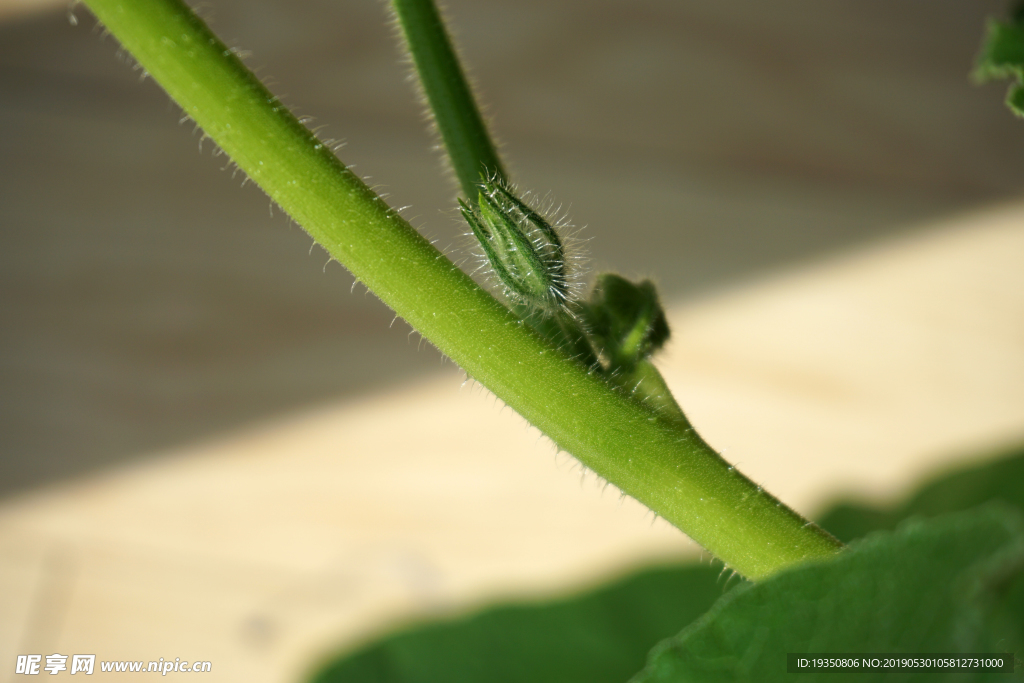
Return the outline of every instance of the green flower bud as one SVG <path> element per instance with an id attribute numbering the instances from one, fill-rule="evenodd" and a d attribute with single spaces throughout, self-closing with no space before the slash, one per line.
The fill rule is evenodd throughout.
<path id="1" fill-rule="evenodd" d="M 493 271 L 506 290 L 507 295 L 518 303 L 549 311 L 563 307 L 569 298 L 569 288 L 563 243 L 549 222 L 502 185 L 492 182 L 484 182 L 475 209 L 459 199 L 461 211 L 483 249 Z"/>
<path id="2" fill-rule="evenodd" d="M 589 302 L 581 306 L 581 311 L 593 340 L 610 365 L 610 370 L 630 371 L 640 362 L 662 347 L 669 337 L 670 331 L 653 283 L 648 280 L 635 284 L 620 276 L 612 273 L 599 274 Z"/>

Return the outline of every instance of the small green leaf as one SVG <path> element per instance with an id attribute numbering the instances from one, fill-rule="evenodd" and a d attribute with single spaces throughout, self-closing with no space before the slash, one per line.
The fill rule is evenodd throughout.
<path id="1" fill-rule="evenodd" d="M 910 520 L 894 532 L 880 532 L 852 545 L 833 560 L 803 564 L 755 584 L 746 584 L 724 597 L 705 615 L 675 637 L 660 644 L 633 683 L 744 682 L 792 681 L 795 675 L 787 673 L 787 653 L 833 653 L 1012 652 L 1023 644 L 989 620 L 1002 609 L 1009 610 L 1006 593 L 1024 573 L 1024 519 L 1006 506 L 994 505 L 929 521 Z M 1006 675 L 959 671 L 949 674 L 901 672 L 889 678 L 888 674 L 858 674 L 857 681 L 960 681 L 1007 680 Z M 834 680 L 836 673 L 800 675 L 799 681 Z"/>
<path id="2" fill-rule="evenodd" d="M 648 280 L 636 284 L 614 273 L 604 273 L 599 275 L 588 303 L 582 306 L 583 317 L 600 351 L 608 360 L 611 371 L 631 372 L 633 368 L 663 346 L 670 334 L 668 323 L 658 298 L 654 284 Z"/>
<path id="3" fill-rule="evenodd" d="M 1007 23 L 990 21 L 988 25 L 988 31 L 973 74 L 976 81 L 983 82 L 996 79 L 1015 78 L 1018 82 L 1009 89 L 1006 104 L 1017 116 L 1024 116 L 1024 93 L 1020 83 L 1024 78 L 1024 23 L 1018 19 Z"/>

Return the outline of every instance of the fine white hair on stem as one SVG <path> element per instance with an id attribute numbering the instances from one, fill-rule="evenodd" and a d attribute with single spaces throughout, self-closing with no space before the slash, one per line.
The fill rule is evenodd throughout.
<path id="1" fill-rule="evenodd" d="M 415 97 L 421 106 L 422 117 L 427 126 L 428 131 L 435 141 L 430 150 L 437 152 L 443 175 L 456 188 L 461 188 L 457 173 L 447 152 L 434 110 L 430 104 L 424 85 L 419 76 L 412 53 L 399 16 L 392 2 L 385 2 L 391 28 L 400 52 L 398 62 L 407 68 L 406 80 L 413 88 Z M 435 6 L 443 24 L 452 48 L 461 67 L 462 73 L 495 151 L 505 167 L 508 168 L 508 161 L 503 152 L 504 144 L 494 133 L 493 118 L 490 114 L 488 106 L 479 95 L 480 90 L 477 86 L 465 59 L 460 56 L 457 26 L 445 18 L 446 9 L 442 3 L 436 1 Z"/>

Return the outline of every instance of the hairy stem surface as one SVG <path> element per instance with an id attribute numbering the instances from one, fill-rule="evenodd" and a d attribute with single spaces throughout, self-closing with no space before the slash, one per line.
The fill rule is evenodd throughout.
<path id="1" fill-rule="evenodd" d="M 393 0 L 392 4 L 398 16 L 403 35 L 415 60 L 420 80 L 466 199 L 471 202 L 476 202 L 481 177 L 502 181 L 506 179 L 505 172 L 478 108 L 469 85 L 436 7 L 431 0 Z"/>

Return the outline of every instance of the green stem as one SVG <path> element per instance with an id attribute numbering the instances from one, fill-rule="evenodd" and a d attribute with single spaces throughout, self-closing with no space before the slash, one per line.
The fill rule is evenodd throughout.
<path id="1" fill-rule="evenodd" d="M 166 91 L 254 181 L 322 246 L 423 335 L 470 374 L 587 467 L 654 510 L 743 575 L 756 579 L 803 560 L 830 556 L 842 546 L 833 537 L 800 517 L 726 463 L 693 431 L 659 418 L 655 411 L 620 394 L 599 377 L 548 344 L 431 245 L 346 168 L 259 81 L 181 0 L 86 0 L 93 13 Z"/>
<path id="2" fill-rule="evenodd" d="M 524 304 L 513 304 L 511 308 L 514 314 L 530 326 L 551 344 L 560 349 L 585 367 L 594 370 L 600 369 L 600 364 L 596 355 L 579 324 L 563 311 L 556 312 L 538 311 Z"/>
<path id="3" fill-rule="evenodd" d="M 423 87 L 439 127 L 452 163 L 468 197 L 475 202 L 477 195 L 475 185 L 467 185 L 467 178 L 477 183 L 480 167 L 486 168 L 492 179 L 496 176 L 507 182 L 496 148 L 489 136 L 452 44 L 433 0 L 391 0 Z M 589 367 L 599 368 L 597 356 L 586 335 L 577 323 L 564 313 L 538 313 L 523 305 L 513 305 L 512 310 L 544 337 Z M 660 414 L 685 421 L 684 415 L 655 366 L 647 361 L 625 374 L 614 372 L 611 381 L 622 388 L 629 384 L 627 395 L 636 400 L 659 407 Z M 642 326 L 636 329 L 635 337 L 624 345 L 637 347 L 646 328 Z M 509 199 L 520 203 L 525 214 L 533 211 L 512 194 Z M 625 366 L 617 359 L 611 359 L 613 369 Z M 627 354 L 631 363 L 638 353 Z M 539 217 L 537 224 L 545 224 L 544 219 Z"/>
<path id="4" fill-rule="evenodd" d="M 680 424 L 683 428 L 688 429 L 692 428 L 683 411 L 675 399 L 660 373 L 650 360 L 645 359 L 640 361 L 629 371 L 622 374 L 609 375 L 609 379 L 634 399 L 640 401 L 657 412 L 662 419 Z"/>
<path id="5" fill-rule="evenodd" d="M 506 176 L 495 147 L 473 97 L 471 90 L 435 5 L 431 0 L 393 0 L 392 4 L 399 19 L 399 24 L 414 59 L 420 80 L 466 199 L 475 204 L 481 177 L 505 181 Z"/>

